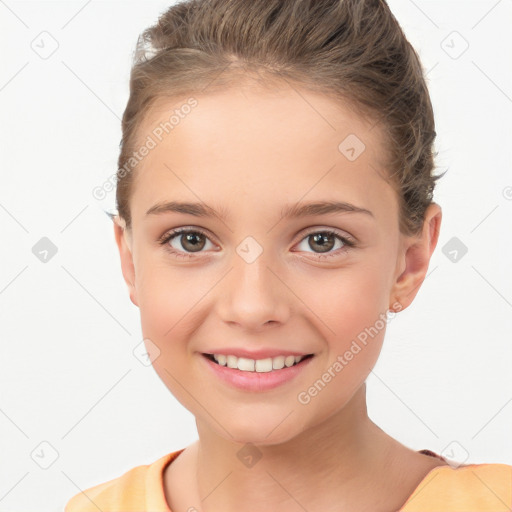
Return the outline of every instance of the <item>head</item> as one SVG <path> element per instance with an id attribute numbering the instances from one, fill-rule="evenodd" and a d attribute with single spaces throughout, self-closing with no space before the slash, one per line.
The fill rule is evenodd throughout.
<path id="1" fill-rule="evenodd" d="M 435 181 L 433 144 L 435 136 L 433 112 L 419 59 L 383 0 L 327 0 L 322 2 L 266 0 L 192 0 L 173 5 L 140 39 L 131 76 L 129 101 L 123 116 L 114 228 L 124 276 L 132 302 L 140 308 L 142 331 L 156 371 L 175 397 L 196 416 L 199 426 L 231 441 L 273 444 L 287 441 L 342 412 L 363 383 L 378 359 L 384 337 L 386 312 L 403 310 L 411 304 L 425 277 L 439 234 L 442 210 L 432 200 Z M 292 381 L 265 391 L 240 390 L 216 378 L 205 355 L 226 349 L 254 350 L 263 349 L 314 355 Z M 319 378 L 325 385 L 308 392 Z M 293 410 L 292 419 L 274 427 Z M 346 203 L 343 209 L 332 209 L 333 203 Z M 178 228 L 187 228 L 187 234 L 171 233 Z"/>

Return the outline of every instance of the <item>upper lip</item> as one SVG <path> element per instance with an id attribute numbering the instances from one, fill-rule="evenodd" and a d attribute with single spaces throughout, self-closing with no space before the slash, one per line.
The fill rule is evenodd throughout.
<path id="1" fill-rule="evenodd" d="M 276 357 L 281 355 L 286 356 L 306 356 L 312 354 L 309 353 L 279 349 L 267 349 L 249 350 L 237 348 L 224 348 L 222 349 L 214 349 L 209 352 L 204 352 L 207 354 L 212 354 L 233 355 L 237 357 L 241 357 L 251 359 L 263 359 Z"/>

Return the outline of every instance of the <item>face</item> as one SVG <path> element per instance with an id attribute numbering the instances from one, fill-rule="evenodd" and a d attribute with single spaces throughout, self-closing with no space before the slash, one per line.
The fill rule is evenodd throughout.
<path id="1" fill-rule="evenodd" d="M 270 92 L 247 88 L 196 97 L 197 102 L 139 163 L 131 202 L 132 228 L 128 233 L 115 226 L 123 271 L 132 302 L 140 308 L 142 332 L 156 372 L 175 397 L 209 430 L 231 441 L 273 444 L 286 441 L 340 413 L 363 383 L 377 361 L 384 337 L 386 312 L 399 296 L 398 310 L 407 307 L 427 268 L 433 245 L 416 240 L 415 251 L 406 251 L 413 243 L 398 232 L 398 200 L 383 168 L 385 143 L 379 130 L 348 109 L 324 96 L 284 88 Z M 139 138 L 142 142 L 186 100 L 159 102 L 140 128 Z M 219 365 L 204 354 L 239 355 L 257 361 L 254 368 L 274 370 L 245 372 Z M 312 203 L 347 203 L 363 210 L 312 208 L 298 215 L 292 210 Z M 294 367 L 280 369 L 281 355 L 309 356 Z M 162 207 L 169 203 L 199 203 L 194 209 Z M 230 364 L 252 364 L 229 356 Z"/>

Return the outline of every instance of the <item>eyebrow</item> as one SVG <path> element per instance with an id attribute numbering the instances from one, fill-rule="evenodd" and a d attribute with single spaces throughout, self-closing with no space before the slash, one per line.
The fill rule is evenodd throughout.
<path id="1" fill-rule="evenodd" d="M 317 215 L 322 215 L 342 213 L 362 213 L 374 217 L 373 213 L 369 210 L 343 201 L 320 201 L 301 204 L 299 203 L 284 206 L 281 211 L 281 218 L 303 217 Z M 200 203 L 173 201 L 168 201 L 155 204 L 147 210 L 146 215 L 156 215 L 171 212 L 187 214 L 199 217 L 214 217 L 224 222 L 228 216 L 227 210 L 222 208 L 219 212 L 204 203 Z"/>

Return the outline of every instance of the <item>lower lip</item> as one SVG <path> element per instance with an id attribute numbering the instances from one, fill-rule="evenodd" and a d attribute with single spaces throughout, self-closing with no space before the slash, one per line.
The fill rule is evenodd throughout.
<path id="1" fill-rule="evenodd" d="M 296 365 L 278 370 L 273 370 L 270 372 L 253 372 L 230 368 L 226 366 L 222 366 L 212 361 L 205 356 L 201 355 L 203 359 L 215 374 L 224 381 L 240 389 L 251 391 L 265 391 L 273 389 L 291 380 L 301 373 L 309 364 L 314 356 L 303 360 Z"/>

